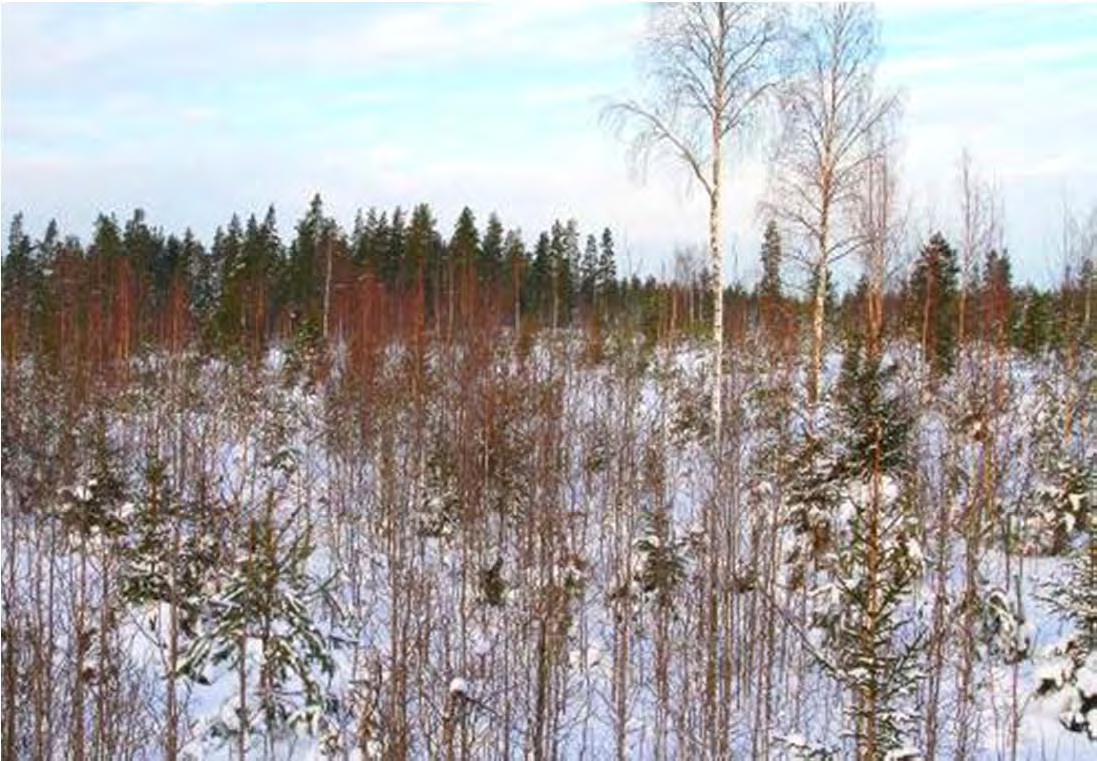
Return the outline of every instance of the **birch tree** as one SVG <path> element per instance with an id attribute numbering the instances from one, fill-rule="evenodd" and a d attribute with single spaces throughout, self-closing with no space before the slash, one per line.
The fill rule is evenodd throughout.
<path id="1" fill-rule="evenodd" d="M 874 153 L 870 135 L 897 113 L 898 101 L 896 95 L 881 95 L 876 92 L 875 73 L 879 53 L 878 24 L 873 7 L 862 4 L 811 5 L 794 39 L 795 73 L 780 93 L 783 128 L 772 210 L 806 245 L 799 258 L 813 276 L 811 353 L 807 384 L 810 402 L 818 400 L 820 368 L 822 363 L 828 267 L 857 248 L 858 234 L 849 217 L 857 203 L 861 180 Z"/>
<path id="2" fill-rule="evenodd" d="M 644 96 L 612 103 L 604 114 L 613 126 L 630 134 L 632 158 L 641 166 L 656 153 L 665 155 L 686 170 L 691 180 L 701 187 L 708 202 L 710 291 L 714 302 L 712 321 L 713 368 L 711 377 L 713 430 L 718 442 L 721 424 L 721 380 L 723 356 L 723 179 L 726 151 L 760 115 L 767 97 L 778 83 L 780 44 L 784 38 L 783 13 L 768 4 L 730 3 L 661 4 L 653 11 L 643 50 Z"/>
<path id="3" fill-rule="evenodd" d="M 997 214 L 997 204 L 993 188 L 980 177 L 974 166 L 970 151 L 964 148 L 959 159 L 957 181 L 960 197 L 960 215 L 961 219 L 958 306 L 957 345 L 963 347 L 968 328 L 967 315 L 968 308 L 967 297 L 975 281 L 977 263 L 981 257 L 995 246 Z"/>

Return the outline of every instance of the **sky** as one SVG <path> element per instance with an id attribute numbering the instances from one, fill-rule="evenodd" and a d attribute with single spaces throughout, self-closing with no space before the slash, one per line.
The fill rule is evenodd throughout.
<path id="1" fill-rule="evenodd" d="M 432 205 L 444 235 L 467 204 L 482 222 L 492 210 L 531 241 L 556 218 L 576 217 L 584 233 L 613 228 L 624 273 L 668 274 L 675 249 L 704 244 L 707 206 L 672 163 L 655 163 L 643 177 L 630 169 L 625 144 L 598 120 L 604 102 L 638 93 L 637 42 L 645 27 L 648 9 L 633 4 L 519 3 L 488 5 L 229 4 L 160 2 L 118 5 L 5 3 L 0 8 L 0 211 L 5 231 L 14 212 L 22 211 L 31 233 L 37 236 L 51 217 L 86 241 L 101 210 L 126 219 L 137 206 L 169 233 L 191 227 L 204 241 L 235 212 L 261 214 L 274 203 L 284 239 L 317 191 L 331 214 L 349 228 L 357 208 Z M 902 175 L 914 238 L 938 229 L 955 234 L 957 163 L 964 147 L 971 152 L 976 170 L 998 189 L 1004 209 L 1004 233 L 1018 277 L 1044 284 L 1057 280 L 1064 204 L 1084 213 L 1097 204 L 1097 5 L 887 5 L 880 8 L 883 50 L 878 82 L 903 94 Z M 750 284 L 756 278 L 762 227 L 757 205 L 766 188 L 766 163 L 755 149 L 734 154 L 727 170 L 727 273 Z"/>

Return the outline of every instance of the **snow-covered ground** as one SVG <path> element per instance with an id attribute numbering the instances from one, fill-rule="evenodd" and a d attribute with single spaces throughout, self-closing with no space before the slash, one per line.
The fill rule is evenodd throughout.
<path id="1" fill-rule="evenodd" d="M 49 395 L 26 394 L 26 406 L 5 432 L 5 668 L 16 667 L 18 747 L 31 757 L 42 745 L 39 713 L 52 713 L 50 756 L 69 749 L 81 709 L 87 744 L 107 756 L 158 757 L 165 751 L 168 691 L 174 686 L 182 756 L 316 758 L 558 758 L 847 757 L 854 743 L 857 688 L 877 664 L 910 650 L 910 684 L 885 701 L 901 731 L 888 758 L 916 758 L 930 745 L 949 758 L 963 742 L 975 758 L 1097 758 L 1097 680 L 1097 654 L 1078 655 L 1077 625 L 1057 602 L 1086 540 L 1084 515 L 1094 496 L 1055 485 L 1058 464 L 1073 457 L 1093 479 L 1092 361 L 1065 378 L 1055 365 L 1014 358 L 991 379 L 973 371 L 933 385 L 907 356 L 889 387 L 913 415 L 906 462 L 876 482 L 836 468 L 851 456 L 851 414 L 838 393 L 809 415 L 797 366 L 756 346 L 732 352 L 727 376 L 725 426 L 718 451 L 709 430 L 705 354 L 693 346 L 654 350 L 622 341 L 592 364 L 577 343 L 547 340 L 525 355 L 502 346 L 434 352 L 421 367 L 407 351 L 387 351 L 370 379 L 291 375 L 283 355 L 253 369 L 194 361 L 173 370 L 151 366 L 73 417 Z M 882 552 L 913 571 L 895 577 L 894 623 L 861 673 L 845 669 L 850 602 L 864 586 L 865 558 L 851 550 L 870 504 L 882 510 Z M 1074 418 L 1063 435 L 1063 401 L 1070 399 Z M 833 357 L 829 385 L 837 389 L 841 358 Z M 42 669 L 59 688 L 50 693 L 34 669 Z M 976 606 L 963 607 L 967 587 L 976 590 Z M 968 668 L 970 700 L 959 690 Z"/>

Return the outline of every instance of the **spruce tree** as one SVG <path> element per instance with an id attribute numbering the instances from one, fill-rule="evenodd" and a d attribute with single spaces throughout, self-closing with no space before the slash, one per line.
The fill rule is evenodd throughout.
<path id="1" fill-rule="evenodd" d="M 432 293 L 437 274 L 436 269 L 439 263 L 440 237 L 436 230 L 436 223 L 432 212 L 428 204 L 422 203 L 415 206 L 412 213 L 405 241 L 405 253 L 402 265 L 400 281 L 403 288 L 413 288 L 422 286 L 425 298 Z"/>
<path id="2" fill-rule="evenodd" d="M 236 547 L 227 566 L 217 570 L 216 578 L 206 584 L 217 591 L 202 598 L 196 635 L 188 642 L 177 672 L 199 684 L 209 684 L 222 675 L 233 675 L 237 690 L 210 731 L 216 737 L 235 740 L 241 751 L 249 747 L 252 734 L 262 734 L 269 745 L 298 731 L 318 734 L 330 709 L 324 682 L 334 671 L 333 640 L 316 624 L 315 615 L 325 607 L 336 611 L 327 581 L 317 578 L 309 568 L 313 552 L 312 531 L 298 510 L 283 516 L 285 490 L 297 469 L 295 452 L 282 446 L 262 462 L 262 477 L 266 484 L 257 495 L 259 502 L 234 506 L 241 519 L 233 539 Z"/>
<path id="3" fill-rule="evenodd" d="M 391 288 L 396 285 L 404 260 L 406 253 L 407 234 L 404 211 L 398 205 L 393 211 L 387 233 L 381 246 L 382 256 L 380 271 L 380 276 L 385 285 Z"/>
<path id="4" fill-rule="evenodd" d="M 1053 599 L 1055 606 L 1074 623 L 1080 645 L 1088 652 L 1097 652 L 1097 461 L 1086 464 L 1068 461 L 1060 463 L 1055 484 L 1037 495 L 1038 500 L 1052 502 L 1052 513 L 1060 524 L 1069 559 L 1067 576 L 1057 586 L 1057 594 Z"/>
<path id="5" fill-rule="evenodd" d="M 1073 635 L 1065 644 L 1052 650 L 1053 657 L 1057 656 L 1059 667 L 1053 670 L 1045 669 L 1036 686 L 1037 695 L 1046 696 L 1054 694 L 1061 709 L 1059 720 L 1063 727 L 1074 732 L 1084 733 L 1093 741 L 1097 742 L 1097 463 L 1091 462 L 1084 466 L 1064 467 L 1061 473 L 1061 487 L 1054 492 L 1064 519 L 1073 524 L 1069 535 L 1071 547 L 1064 571 L 1048 585 L 1048 600 L 1052 608 L 1073 624 Z M 1051 494 L 1040 495 L 1046 500 Z"/>
<path id="6" fill-rule="evenodd" d="M 187 636 L 194 635 L 202 603 L 204 585 L 220 560 L 217 523 L 218 513 L 211 505 L 184 500 L 170 476 L 166 463 L 153 453 L 145 464 L 142 493 L 132 509 L 123 541 L 119 549 L 123 563 L 120 575 L 122 595 L 126 602 L 140 609 L 162 603 L 176 606 L 182 633 Z"/>
<path id="7" fill-rule="evenodd" d="M 541 232 L 535 245 L 530 268 L 529 287 L 529 303 L 540 320 L 545 321 L 551 320 L 551 315 L 554 263 L 551 239 L 549 232 Z"/>
<path id="8" fill-rule="evenodd" d="M 992 248 L 986 255 L 979 292 L 979 299 L 984 339 L 1003 344 L 1010 332 L 1009 324 L 1011 308 L 1012 282 L 1011 263 L 1007 252 L 1000 253 Z"/>
<path id="9" fill-rule="evenodd" d="M 42 237 L 36 246 L 34 258 L 40 268 L 45 271 L 51 271 L 62 251 L 63 245 L 58 224 L 56 219 L 50 219 Z"/>
<path id="10" fill-rule="evenodd" d="M 245 308 L 242 283 L 245 279 L 246 267 L 243 250 L 244 230 L 238 215 L 234 214 L 226 229 L 218 228 L 215 234 L 212 249 L 213 262 L 217 270 L 216 289 L 217 308 L 214 322 L 217 344 L 223 350 L 239 349 Z"/>
<path id="11" fill-rule="evenodd" d="M 563 324 L 570 324 L 573 312 L 575 308 L 580 282 L 582 252 L 580 244 L 580 234 L 577 220 L 570 218 L 564 226 L 563 248 L 562 257 L 559 263 L 562 267 L 560 280 L 561 298 L 561 310 L 560 319 Z"/>
<path id="12" fill-rule="evenodd" d="M 115 216 L 100 214 L 96 220 L 92 244 L 89 248 L 87 260 L 90 267 L 91 287 L 100 301 L 100 308 L 103 314 L 114 316 L 118 285 L 116 274 L 124 258 L 121 229 Z M 105 336 L 101 336 L 99 340 L 110 340 Z"/>
<path id="13" fill-rule="evenodd" d="M 13 216 L 9 229 L 5 255 L 2 265 L 2 296 L 4 304 L 11 305 L 4 311 L 5 321 L 11 313 L 8 309 L 15 309 L 17 304 L 22 319 L 29 323 L 34 292 L 39 275 L 33 259 L 33 247 L 30 237 L 24 230 L 22 213 L 18 213 Z"/>
<path id="14" fill-rule="evenodd" d="M 520 330 L 522 313 L 529 307 L 524 300 L 528 297 L 525 286 L 528 276 L 528 259 L 524 241 L 519 230 L 513 229 L 507 231 L 504 242 L 504 252 L 514 324 L 516 333 Z"/>
<path id="15" fill-rule="evenodd" d="M 466 206 L 462 210 L 455 224 L 454 231 L 449 242 L 449 254 L 459 265 L 462 269 L 474 268 L 481 255 L 480 237 L 477 228 L 474 214 L 470 208 Z"/>
<path id="16" fill-rule="evenodd" d="M 20 212 L 14 215 L 10 223 L 6 249 L 6 255 L 3 261 L 3 292 L 5 297 L 16 292 L 28 279 L 32 261 L 33 245 L 30 237 L 24 229 L 24 215 Z"/>
<path id="17" fill-rule="evenodd" d="M 579 246 L 579 235 L 576 221 L 571 219 L 564 223 L 557 219 L 550 229 L 549 290 L 547 297 L 550 308 L 550 321 L 554 328 L 564 326 L 570 322 L 570 316 L 574 301 L 574 295 L 581 254 Z"/>
<path id="18" fill-rule="evenodd" d="M 1012 331 L 1012 341 L 1015 346 L 1031 356 L 1037 356 L 1046 349 L 1058 345 L 1061 334 L 1059 330 L 1060 323 L 1056 318 L 1053 300 L 1050 294 L 1039 291 L 1030 285 L 1019 290 L 1013 303 L 1014 313 L 1010 323 Z"/>
<path id="19" fill-rule="evenodd" d="M 356 214 L 351 241 L 351 257 L 353 261 L 377 278 L 381 278 L 383 253 L 388 235 L 387 214 L 371 206 L 364 216 L 360 209 Z"/>
<path id="20" fill-rule="evenodd" d="M 190 311 L 196 320 L 200 333 L 208 338 L 212 332 L 212 324 L 216 306 L 217 275 L 215 270 L 213 257 L 196 238 L 191 228 L 186 228 L 180 242 L 181 253 L 188 290 Z"/>
<path id="21" fill-rule="evenodd" d="M 458 218 L 448 246 L 448 256 L 452 273 L 450 277 L 451 300 L 456 299 L 460 306 L 459 313 L 462 321 L 466 326 L 472 318 L 475 310 L 474 297 L 477 292 L 479 265 L 481 258 L 480 236 L 476 226 L 475 217 L 470 208 L 464 207 Z"/>
<path id="22" fill-rule="evenodd" d="M 955 344 L 955 327 L 957 323 L 959 269 L 956 254 L 940 232 L 933 235 L 920 251 L 910 280 L 909 289 L 915 330 L 928 366 L 936 374 L 948 373 L 953 367 L 957 348 Z"/>
<path id="23" fill-rule="evenodd" d="M 480 278 L 486 284 L 493 284 L 499 281 L 503 268 L 505 231 L 499 216 L 493 212 L 489 217 L 486 225 L 480 249 Z"/>
<path id="24" fill-rule="evenodd" d="M 150 285 L 152 289 L 151 298 L 143 299 L 139 307 L 159 309 L 164 304 L 171 279 L 171 272 L 164 258 L 164 235 L 161 231 L 148 225 L 145 210 L 138 208 L 124 227 L 122 242 L 123 248 L 137 277 Z"/>
<path id="25" fill-rule="evenodd" d="M 607 290 L 612 288 L 617 278 L 615 255 L 615 246 L 611 229 L 607 228 L 603 229 L 600 242 L 598 273 L 598 283 L 600 288 Z"/>
<path id="26" fill-rule="evenodd" d="M 599 276 L 598 265 L 599 254 L 597 238 L 592 234 L 587 236 L 580 264 L 580 288 L 583 300 L 588 305 L 593 304 L 597 289 Z"/>
<path id="27" fill-rule="evenodd" d="M 783 255 L 780 235 L 775 220 L 770 220 L 766 226 L 761 254 L 762 274 L 757 290 L 757 296 L 771 303 L 779 301 L 782 297 L 780 273 Z"/>
<path id="28" fill-rule="evenodd" d="M 362 267 L 365 263 L 367 250 L 366 231 L 366 219 L 361 208 L 357 208 L 351 229 L 349 245 L 349 253 L 351 261 L 358 267 Z"/>
<path id="29" fill-rule="evenodd" d="M 79 250 L 79 245 L 74 239 L 62 240 L 58 222 L 54 219 L 50 219 L 41 239 L 35 244 L 32 256 L 33 263 L 31 281 L 30 307 L 33 330 L 39 335 L 45 335 L 48 331 L 48 321 L 52 313 L 54 290 L 56 268 L 67 246 L 72 251 Z"/>
<path id="30" fill-rule="evenodd" d="M 335 222 L 325 215 L 323 201 L 317 193 L 311 200 L 308 210 L 296 226 L 294 239 L 290 247 L 288 260 L 283 272 L 282 295 L 295 329 L 308 329 L 307 325 L 322 326 L 325 278 L 328 252 L 327 247 L 333 244 L 337 233 Z"/>
<path id="31" fill-rule="evenodd" d="M 844 477 L 843 504 L 849 515 L 842 521 L 835 580 L 840 600 L 835 643 L 839 677 L 853 697 L 849 708 L 859 758 L 883 758 L 908 746 L 914 726 L 913 701 L 918 681 L 917 660 L 920 633 L 909 619 L 909 597 L 922 566 L 910 481 L 910 436 L 914 420 L 903 401 L 888 388 L 895 368 L 884 368 L 879 354 L 868 353 L 855 341 L 847 348 L 839 391 L 840 420 L 845 431 L 839 468 Z"/>
<path id="32" fill-rule="evenodd" d="M 820 665 L 847 691 L 848 728 L 858 759 L 880 759 L 908 747 L 914 732 L 914 698 L 918 680 L 917 657 L 921 632 L 911 616 L 911 594 L 922 565 L 911 476 L 910 439 L 914 421 L 907 404 L 892 386 L 893 367 L 885 367 L 879 353 L 868 351 L 857 333 L 849 337 L 835 398 L 835 413 L 808 430 L 789 456 L 784 469 L 792 475 L 786 493 L 785 521 L 795 538 L 786 561 L 789 587 L 803 590 L 808 603 L 806 623 L 821 634 Z"/>
<path id="33" fill-rule="evenodd" d="M 254 340 L 256 350 L 261 346 L 267 329 L 268 286 L 280 263 L 281 255 L 273 207 L 270 207 L 262 224 L 251 214 L 245 225 L 234 267 L 226 273 L 224 284 L 225 292 L 231 301 L 233 327 L 240 332 L 236 340 Z"/>

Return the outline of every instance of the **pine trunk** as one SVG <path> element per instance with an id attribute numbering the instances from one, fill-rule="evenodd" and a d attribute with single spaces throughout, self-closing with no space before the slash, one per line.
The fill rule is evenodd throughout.
<path id="1" fill-rule="evenodd" d="M 330 310 L 332 278 L 332 242 L 330 237 L 327 242 L 326 251 L 326 268 L 324 294 L 323 315 L 323 334 L 325 341 L 329 340 L 330 326 Z"/>

